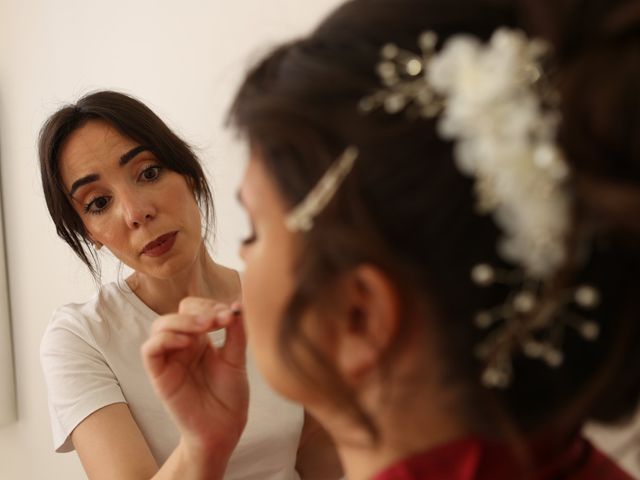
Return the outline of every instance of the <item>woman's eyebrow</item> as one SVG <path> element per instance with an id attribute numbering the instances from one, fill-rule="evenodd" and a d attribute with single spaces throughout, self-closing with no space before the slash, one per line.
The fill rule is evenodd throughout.
<path id="1" fill-rule="evenodd" d="M 69 194 L 70 197 L 73 197 L 73 195 L 77 189 L 84 185 L 97 181 L 101 177 L 97 174 L 89 174 L 75 181 L 72 185 Z"/>
<path id="2" fill-rule="evenodd" d="M 133 148 L 127 152 L 123 154 L 120 158 L 119 163 L 120 167 L 125 165 L 136 156 L 141 153 L 145 151 L 150 151 L 150 148 L 148 146 L 140 145 Z"/>
<path id="3" fill-rule="evenodd" d="M 122 155 L 119 160 L 119 165 L 124 166 L 136 156 L 141 153 L 145 151 L 150 151 L 149 147 L 142 145 L 140 145 L 133 148 Z M 79 188 L 84 185 L 97 181 L 101 177 L 97 174 L 89 174 L 75 181 L 72 185 L 69 194 L 72 197 L 75 192 Z"/>

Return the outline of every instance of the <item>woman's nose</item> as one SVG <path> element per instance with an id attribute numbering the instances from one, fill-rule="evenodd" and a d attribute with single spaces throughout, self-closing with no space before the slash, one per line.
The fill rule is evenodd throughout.
<path id="1" fill-rule="evenodd" d="M 140 195 L 130 194 L 122 198 L 124 217 L 128 227 L 134 229 L 138 228 L 141 226 L 154 219 L 156 215 L 156 210 L 152 202 Z"/>

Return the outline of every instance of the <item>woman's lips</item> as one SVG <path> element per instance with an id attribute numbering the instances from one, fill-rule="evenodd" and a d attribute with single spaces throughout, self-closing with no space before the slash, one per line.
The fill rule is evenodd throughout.
<path id="1" fill-rule="evenodd" d="M 142 254 L 152 257 L 157 257 L 163 255 L 169 251 L 174 245 L 177 234 L 177 232 L 171 232 L 161 236 L 150 242 L 142 249 Z"/>

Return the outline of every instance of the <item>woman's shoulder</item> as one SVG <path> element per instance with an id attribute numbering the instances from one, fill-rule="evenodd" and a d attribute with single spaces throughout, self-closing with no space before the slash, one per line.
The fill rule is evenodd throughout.
<path id="1" fill-rule="evenodd" d="M 54 340 L 56 344 L 63 339 L 71 337 L 93 342 L 101 336 L 110 335 L 112 331 L 123 318 L 131 319 L 136 316 L 136 310 L 131 298 L 132 293 L 124 283 L 111 282 L 100 286 L 99 290 L 89 299 L 84 302 L 74 302 L 63 305 L 54 311 L 45 329 L 43 337 L 42 344 L 46 344 L 48 340 Z"/>
<path id="2" fill-rule="evenodd" d="M 121 283 L 114 282 L 110 282 L 100 286 L 97 292 L 89 299 L 83 302 L 71 302 L 63 305 L 54 310 L 50 323 L 65 323 L 72 320 L 75 325 L 79 321 L 88 320 L 101 321 L 106 310 L 111 310 L 118 305 L 126 302 L 127 291 Z"/>

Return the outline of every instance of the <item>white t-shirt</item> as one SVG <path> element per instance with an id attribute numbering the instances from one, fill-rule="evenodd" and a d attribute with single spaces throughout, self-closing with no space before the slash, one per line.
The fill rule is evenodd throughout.
<path id="1" fill-rule="evenodd" d="M 41 342 L 41 361 L 48 388 L 54 447 L 59 453 L 73 450 L 70 434 L 78 424 L 95 411 L 110 404 L 122 402 L 127 403 L 158 464 L 162 465 L 179 442 L 179 434 L 159 399 L 155 395 L 151 384 L 144 370 L 140 354 L 140 346 L 148 338 L 152 321 L 158 316 L 134 294 L 125 282 L 105 284 L 93 299 L 83 304 L 69 304 L 55 311 Z M 248 371 L 250 390 L 250 401 L 247 425 L 229 462 L 225 479 L 234 480 L 287 480 L 300 479 L 294 467 L 304 415 L 301 407 L 293 405 L 275 394 L 265 382 L 248 355 Z M 215 345 L 224 342 L 224 331 L 211 333 Z"/>

